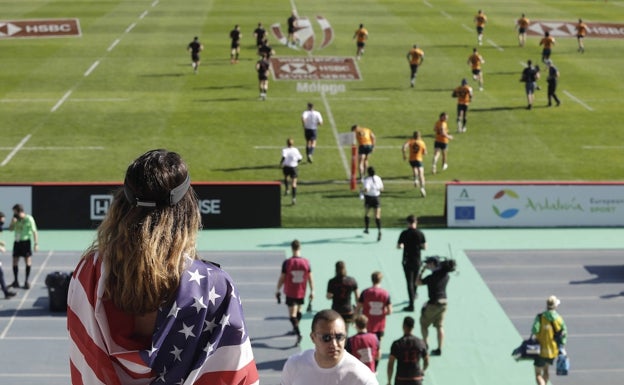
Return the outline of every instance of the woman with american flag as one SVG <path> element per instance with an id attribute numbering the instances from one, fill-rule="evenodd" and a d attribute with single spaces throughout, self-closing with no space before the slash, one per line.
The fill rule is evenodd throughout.
<path id="1" fill-rule="evenodd" d="M 240 296 L 230 276 L 216 265 L 199 260 L 196 251 L 196 238 L 201 225 L 200 212 L 187 167 L 179 154 L 165 150 L 151 150 L 139 157 L 127 169 L 124 184 L 115 194 L 107 215 L 97 230 L 97 239 L 84 254 L 73 274 L 68 295 L 68 327 L 70 339 L 70 364 L 72 384 L 216 384 L 258 385 L 259 379 L 243 314 Z"/>

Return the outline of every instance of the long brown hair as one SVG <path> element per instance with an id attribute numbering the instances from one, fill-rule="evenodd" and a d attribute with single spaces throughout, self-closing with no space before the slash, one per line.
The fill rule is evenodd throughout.
<path id="1" fill-rule="evenodd" d="M 178 202 L 173 202 L 171 191 L 185 183 L 190 183 L 187 166 L 177 153 L 159 149 L 150 151 L 137 158 L 127 169 L 124 187 L 116 191 L 107 215 L 97 230 L 97 239 L 84 255 L 87 256 L 96 251 L 102 259 L 107 272 L 105 295 L 120 309 L 128 313 L 143 314 L 153 311 L 171 298 L 178 286 L 185 264 L 185 257 L 196 258 L 196 240 L 201 221 L 197 198 L 191 186 L 180 194 Z M 137 203 L 141 200 L 151 202 L 153 207 Z M 137 197 L 135 202 L 129 201 L 129 196 Z"/>

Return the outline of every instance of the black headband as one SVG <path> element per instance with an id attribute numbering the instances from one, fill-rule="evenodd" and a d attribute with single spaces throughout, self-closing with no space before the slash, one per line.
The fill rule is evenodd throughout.
<path id="1" fill-rule="evenodd" d="M 151 208 L 159 206 L 164 206 L 166 205 L 173 206 L 179 202 L 184 196 L 190 187 L 191 183 L 190 178 L 188 174 L 184 182 L 170 191 L 169 193 L 168 200 L 159 202 L 155 201 L 151 201 L 143 200 L 135 196 L 131 189 L 128 187 L 127 183 L 124 183 L 124 192 L 127 200 L 133 205 L 139 207 L 147 207 Z"/>

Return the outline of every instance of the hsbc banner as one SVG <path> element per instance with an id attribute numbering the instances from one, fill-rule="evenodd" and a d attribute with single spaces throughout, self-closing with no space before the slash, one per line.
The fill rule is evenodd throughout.
<path id="1" fill-rule="evenodd" d="M 624 226 L 624 183 L 480 183 L 458 182 L 446 184 L 446 211 L 448 227 L 617 227 Z"/>
<path id="2" fill-rule="evenodd" d="M 81 35 L 79 20 L 75 19 L 48 19 L 26 20 L 0 21 L 0 39 L 19 38 L 35 38 L 58 37 L 73 37 Z"/>
<path id="3" fill-rule="evenodd" d="M 268 228 L 281 226 L 281 199 L 279 182 L 221 183 L 200 183 L 192 183 L 197 194 L 204 228 L 218 229 L 237 228 Z M 31 186 L 32 213 L 40 229 L 94 229 L 100 224 L 112 202 L 113 194 L 120 186 L 119 184 L 67 184 L 63 185 L 35 184 Z M 7 187 L 0 187 L 1 192 Z"/>

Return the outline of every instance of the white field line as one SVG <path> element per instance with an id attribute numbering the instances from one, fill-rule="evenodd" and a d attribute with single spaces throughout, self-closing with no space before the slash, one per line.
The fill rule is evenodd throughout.
<path id="1" fill-rule="evenodd" d="M 139 17 L 139 19 L 142 19 L 146 17 L 148 13 L 148 12 L 146 9 Z"/>
<path id="2" fill-rule="evenodd" d="M 74 147 L 66 146 L 33 146 L 29 147 L 23 147 L 19 150 L 24 151 L 57 151 L 86 150 L 103 150 L 106 148 L 102 146 L 78 146 Z M 11 147 L 0 147 L 0 150 L 11 150 Z"/>
<path id="3" fill-rule="evenodd" d="M 619 150 L 624 149 L 624 146 L 620 145 L 621 146 L 614 146 L 596 145 L 586 145 L 588 146 L 583 146 L 580 148 L 585 149 L 591 150 L 602 149 L 612 149 Z"/>
<path id="4" fill-rule="evenodd" d="M 464 24 L 462 24 L 462 27 L 466 30 L 470 32 L 473 32 L 473 29 Z"/>
<path id="5" fill-rule="evenodd" d="M 440 11 L 441 14 L 445 17 L 449 19 L 452 19 L 453 17 L 451 15 L 444 11 Z"/>
<path id="6" fill-rule="evenodd" d="M 100 60 L 96 60 L 89 68 L 84 74 L 84 77 L 88 77 L 95 68 L 100 64 Z"/>
<path id="7" fill-rule="evenodd" d="M 340 155 L 345 171 L 347 178 L 350 178 L 350 169 L 349 164 L 344 153 L 340 145 L 339 136 L 335 121 L 325 94 L 326 93 L 321 93 L 321 97 L 325 107 L 327 114 L 327 116 L 331 126 L 335 141 L 336 147 Z"/>
<path id="8" fill-rule="evenodd" d="M 133 22 L 131 25 L 126 28 L 125 33 L 128 33 L 132 31 L 136 25 L 136 22 Z"/>
<path id="9" fill-rule="evenodd" d="M 0 165 L 2 167 L 6 165 L 25 144 L 31 137 L 31 134 L 29 134 L 25 137 L 24 137 L 16 147 L 12 148 L 11 152 L 10 152 Z"/>
<path id="10" fill-rule="evenodd" d="M 504 48 L 503 48 L 497 44 L 492 40 L 491 39 L 487 39 L 487 42 L 494 47 L 499 51 L 504 51 Z"/>
<path id="11" fill-rule="evenodd" d="M 54 112 L 68 99 L 72 92 L 72 90 L 68 90 L 63 96 L 52 108 L 50 112 Z"/>
<path id="12" fill-rule="evenodd" d="M 590 111 L 594 111 L 594 109 L 585 103 L 583 101 L 576 97 L 566 90 L 564 90 L 563 93 L 582 106 L 586 109 Z"/>
<path id="13" fill-rule="evenodd" d="M 120 41 L 120 39 L 119 38 L 115 40 L 107 49 L 108 52 L 111 52 Z"/>
<path id="14" fill-rule="evenodd" d="M 253 146 L 253 149 L 258 150 L 273 150 L 285 148 L 283 146 L 269 145 L 259 145 L 257 146 Z M 401 146 L 400 146 L 378 145 L 377 144 L 374 148 L 375 150 L 380 149 L 386 149 L 399 150 L 403 147 Z M 335 148 L 335 146 L 326 146 L 322 145 L 320 146 L 316 146 L 316 148 Z M 344 147 L 351 147 L 349 146 L 341 146 Z"/>
<path id="15" fill-rule="evenodd" d="M 423 3 L 427 6 L 431 8 L 433 8 L 433 5 L 429 2 L 426 0 L 424 0 Z"/>

